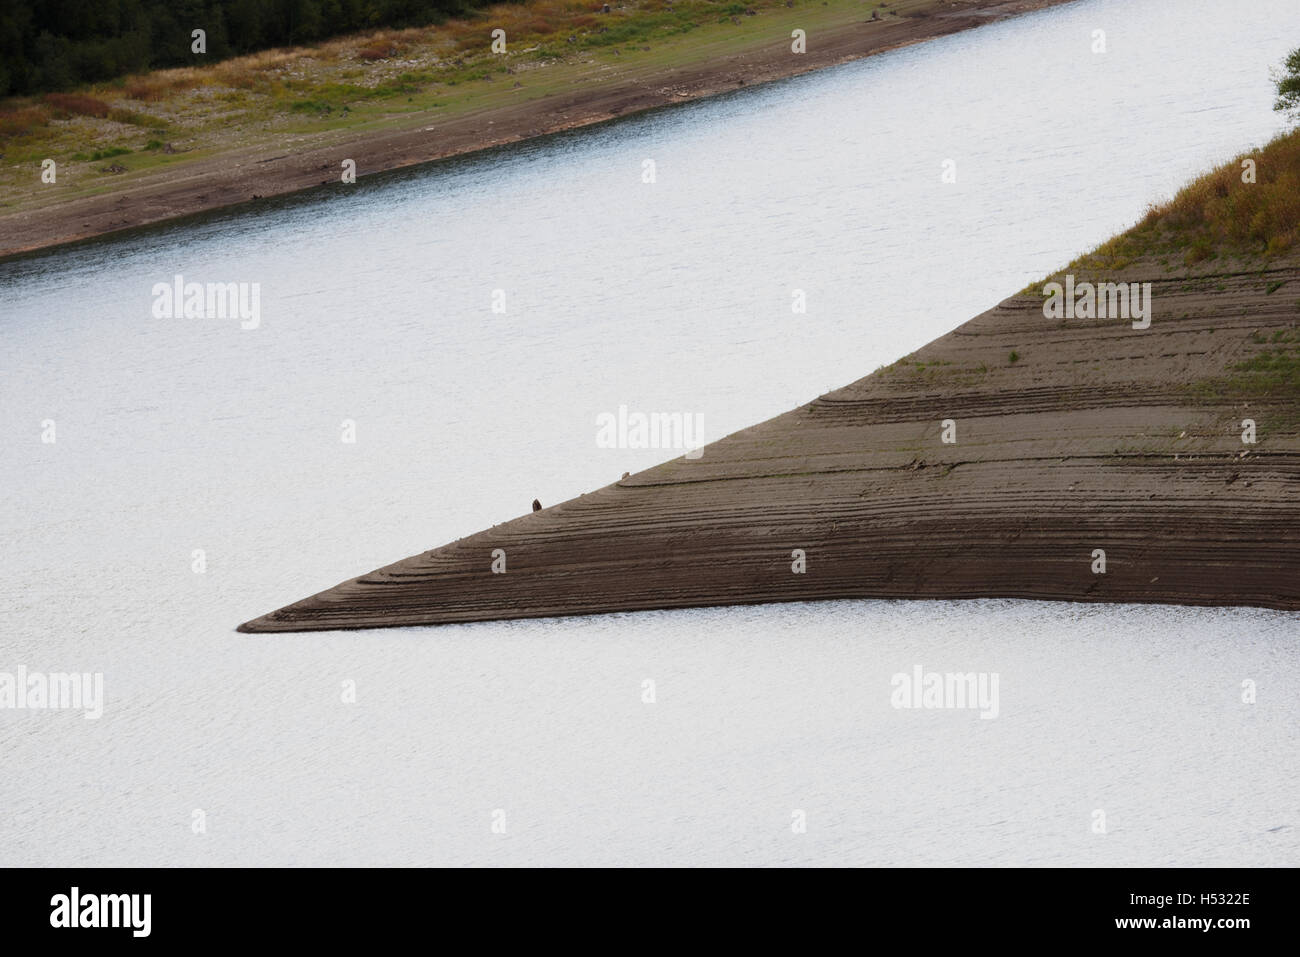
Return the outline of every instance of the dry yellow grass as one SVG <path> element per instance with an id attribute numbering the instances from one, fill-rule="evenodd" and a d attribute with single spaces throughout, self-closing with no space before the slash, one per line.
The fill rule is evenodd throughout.
<path id="1" fill-rule="evenodd" d="M 1230 256 L 1242 260 L 1270 259 L 1300 248 L 1300 128 L 1279 136 L 1260 149 L 1247 152 L 1195 179 L 1168 201 L 1152 204 L 1138 224 L 1021 291 L 1027 295 L 1040 295 L 1045 282 L 1068 273 L 1093 275 L 1114 274 L 1150 257 L 1159 261 L 1168 272 Z M 1253 182 L 1247 174 L 1246 160 L 1253 161 Z"/>
<path id="2" fill-rule="evenodd" d="M 511 63 L 566 55 L 575 48 L 562 41 L 572 37 L 601 44 L 600 35 L 616 28 L 619 42 L 643 42 L 630 35 L 642 30 L 662 31 L 716 21 L 719 6 L 706 0 L 630 0 L 610 5 L 609 14 L 597 0 L 529 0 L 492 6 L 440 24 L 404 29 L 387 28 L 330 39 L 311 47 L 270 49 L 205 65 L 158 70 L 47 97 L 17 97 L 0 103 L 0 152 L 29 162 L 39 156 L 117 147 L 140 148 L 132 128 L 168 129 L 171 139 L 185 143 L 187 149 L 205 148 L 212 123 L 232 121 L 247 127 L 301 123 L 303 116 L 335 118 L 360 98 L 402 109 L 411 93 L 442 83 L 449 87 L 481 77 L 485 69 L 498 70 L 500 61 L 490 53 L 493 30 L 505 29 Z M 53 122 L 70 117 L 106 118 L 112 122 L 94 130 L 94 141 L 85 140 L 86 129 Z M 752 0 L 759 8 L 783 6 L 785 0 Z M 228 109 L 213 109 L 214 97 L 228 105 Z"/>
<path id="3" fill-rule="evenodd" d="M 1179 236 L 1188 247 L 1189 262 L 1208 258 L 1216 248 L 1245 249 L 1271 256 L 1283 253 L 1300 244 L 1300 129 L 1276 138 L 1263 149 L 1238 156 L 1234 161 L 1203 176 L 1184 188 L 1169 202 L 1152 207 L 1138 229 L 1153 229 Z M 1254 163 L 1254 182 L 1249 182 L 1247 160 Z"/>
<path id="4" fill-rule="evenodd" d="M 99 117 L 103 118 L 109 116 L 110 108 L 108 104 L 94 97 L 80 94 L 62 93 L 49 93 L 44 96 L 45 102 L 56 111 L 72 115 L 79 115 Z"/>
<path id="5" fill-rule="evenodd" d="M 16 137 L 25 135 L 37 128 L 46 124 L 50 118 L 50 111 L 40 106 L 12 106 L 5 109 L 0 109 L 0 138 Z"/>
<path id="6" fill-rule="evenodd" d="M 326 40 L 310 48 L 274 48 L 228 59 L 210 66 L 171 68 L 127 77 L 112 87 L 128 98 L 143 103 L 159 102 L 174 94 L 211 86 L 248 90 L 264 88 L 299 61 L 308 57 L 319 67 L 336 67 L 352 62 L 362 66 L 400 58 L 431 64 L 448 57 L 488 52 L 492 30 L 502 28 L 512 49 L 557 33 L 568 35 L 595 31 L 602 26 L 602 16 L 612 22 L 639 14 L 673 11 L 673 4 L 658 0 L 622 4 L 608 15 L 599 13 L 604 4 L 574 0 L 533 0 L 527 3 L 506 3 L 478 10 L 467 17 L 424 27 L 380 30 Z M 16 101 L 0 117 L 10 116 L 21 107 Z M 28 116 L 22 125 L 29 128 L 33 118 Z"/>

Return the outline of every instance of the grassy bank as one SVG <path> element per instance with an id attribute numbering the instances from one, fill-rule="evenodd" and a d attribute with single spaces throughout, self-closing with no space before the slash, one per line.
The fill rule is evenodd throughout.
<path id="1" fill-rule="evenodd" d="M 1292 250 L 1300 241 L 1300 129 L 1278 137 L 1261 149 L 1247 152 L 1185 186 L 1171 201 L 1154 205 L 1135 228 L 1103 245 L 1083 265 L 1125 262 L 1141 256 L 1181 257 L 1183 264 L 1190 266 L 1224 257 L 1240 261 L 1257 257 L 1269 258 Z"/>
<path id="2" fill-rule="evenodd" d="M 1189 396 L 1206 403 L 1234 405 L 1252 401 L 1280 404 L 1279 414 L 1290 424 L 1300 420 L 1300 298 L 1300 290 L 1291 279 L 1295 256 L 1300 249 L 1300 129 L 1277 137 L 1264 147 L 1243 153 L 1185 186 L 1169 201 L 1152 205 L 1141 221 L 1046 279 L 1027 288 L 1024 293 L 1041 295 L 1045 283 L 1071 274 L 1081 281 L 1125 281 L 1140 273 L 1145 278 L 1175 277 L 1172 292 L 1199 294 L 1209 299 L 1251 294 L 1255 301 L 1241 303 L 1242 312 L 1289 316 L 1289 328 L 1244 330 L 1231 348 L 1241 356 L 1213 376 L 1193 379 L 1184 385 Z M 1190 318 L 1185 312 L 1172 318 Z"/>
<path id="3" fill-rule="evenodd" d="M 568 91 L 579 92 L 614 75 L 635 77 L 687 65 L 704 64 L 735 52 L 789 44 L 790 31 L 803 28 L 815 45 L 819 33 L 853 24 L 889 25 L 977 5 L 937 0 L 754 0 L 744 3 L 715 0 L 638 0 L 610 5 L 572 0 L 534 0 L 486 8 L 470 18 L 417 29 L 387 30 L 335 39 L 310 47 L 271 50 L 203 66 L 158 71 L 64 93 L 9 99 L 0 105 L 0 208 L 12 212 L 122 188 L 160 171 L 258 146 L 324 142 L 347 135 L 411 127 Z M 56 185 L 40 182 L 40 164 L 49 158 L 59 165 Z M 492 52 L 492 31 L 505 30 L 506 52 Z"/>

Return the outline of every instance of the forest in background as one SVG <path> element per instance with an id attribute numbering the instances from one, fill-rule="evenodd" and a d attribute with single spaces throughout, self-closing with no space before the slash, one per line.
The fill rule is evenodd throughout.
<path id="1" fill-rule="evenodd" d="M 0 6 L 0 96 L 55 91 L 86 83 L 99 82 L 156 68 L 192 65 L 272 47 L 305 43 L 341 34 L 371 29 L 432 24 L 485 4 L 488 0 L 5 0 Z M 192 53 L 192 32 L 197 28 L 206 31 L 206 54 Z"/>

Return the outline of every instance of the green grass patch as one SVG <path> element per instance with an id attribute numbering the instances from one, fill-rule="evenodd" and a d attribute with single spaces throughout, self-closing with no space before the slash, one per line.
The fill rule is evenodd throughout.
<path id="1" fill-rule="evenodd" d="M 308 99 L 297 101 L 291 104 L 290 111 L 294 113 L 300 113 L 314 115 L 325 115 L 334 111 L 335 106 L 327 101 L 321 100 Z"/>
<path id="2" fill-rule="evenodd" d="M 1265 343 L 1269 346 L 1246 359 L 1231 366 L 1225 375 L 1190 384 L 1185 390 L 1200 401 L 1218 404 L 1229 404 L 1247 401 L 1275 404 L 1284 411 L 1289 423 L 1300 419 L 1300 337 L 1287 330 L 1278 330 L 1268 339 L 1257 334 L 1251 336 L 1251 342 L 1257 344 Z"/>

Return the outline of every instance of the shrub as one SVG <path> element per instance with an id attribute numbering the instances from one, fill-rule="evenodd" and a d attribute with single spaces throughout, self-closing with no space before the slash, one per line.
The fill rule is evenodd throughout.
<path id="1" fill-rule="evenodd" d="M 47 124 L 50 118 L 49 113 L 43 108 L 36 106 L 30 106 L 0 111 L 0 137 L 6 138 L 21 136 Z"/>
<path id="2" fill-rule="evenodd" d="M 357 58 L 368 61 L 384 60 L 397 55 L 401 52 L 395 43 L 385 42 L 363 47 L 357 51 Z"/>
<path id="3" fill-rule="evenodd" d="M 50 93 L 45 96 L 45 102 L 58 111 L 67 114 L 92 116 L 102 118 L 107 118 L 110 112 L 109 106 L 102 101 L 90 96 L 80 94 Z"/>

